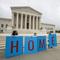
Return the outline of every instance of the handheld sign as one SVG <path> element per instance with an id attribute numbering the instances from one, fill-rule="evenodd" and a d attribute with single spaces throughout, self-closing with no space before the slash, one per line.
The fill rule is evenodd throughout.
<path id="1" fill-rule="evenodd" d="M 46 50 L 46 36 L 38 36 L 37 38 L 38 44 L 37 48 L 38 46 L 38 51 L 41 51 Z"/>
<path id="2" fill-rule="evenodd" d="M 6 43 L 5 56 L 8 57 L 20 55 L 24 52 L 22 51 L 23 43 L 23 37 L 21 36 L 7 36 L 6 39 Z"/>
<path id="3" fill-rule="evenodd" d="M 57 41 L 56 34 L 49 34 L 48 38 L 49 40 L 49 46 L 50 48 L 58 46 L 57 45 Z"/>
<path id="4" fill-rule="evenodd" d="M 33 54 L 37 52 L 37 37 L 35 36 L 26 36 L 25 39 L 24 52 L 24 54 Z"/>

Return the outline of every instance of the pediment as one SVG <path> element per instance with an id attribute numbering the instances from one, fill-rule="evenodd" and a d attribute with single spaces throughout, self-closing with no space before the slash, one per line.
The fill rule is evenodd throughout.
<path id="1" fill-rule="evenodd" d="M 43 14 L 38 11 L 30 7 L 23 6 L 25 7 L 11 7 L 12 10 L 23 12 L 36 14 L 40 15 Z"/>

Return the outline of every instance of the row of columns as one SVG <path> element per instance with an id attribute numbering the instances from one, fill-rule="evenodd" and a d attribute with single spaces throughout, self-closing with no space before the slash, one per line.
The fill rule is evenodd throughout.
<path id="1" fill-rule="evenodd" d="M 15 26 L 17 29 L 19 29 L 18 27 L 19 25 L 18 24 L 19 23 L 19 13 L 16 13 L 16 17 L 13 12 L 13 26 L 14 26 L 14 21 L 16 22 L 16 26 Z M 33 24 L 31 23 L 31 17 L 32 15 L 29 15 L 29 29 L 35 29 L 34 27 L 35 27 L 35 16 L 33 16 Z M 38 25 L 40 25 L 40 19 L 38 20 L 38 16 L 36 16 L 36 29 L 39 29 Z M 23 14 L 21 14 L 21 23 L 20 23 L 20 29 L 23 29 Z M 27 29 L 27 14 L 25 14 L 25 28 L 24 29 Z M 33 28 L 31 28 L 31 25 L 34 25 L 32 26 Z M 16 18 L 16 20 L 14 20 L 14 18 Z M 15 17 L 14 17 L 15 16 Z"/>

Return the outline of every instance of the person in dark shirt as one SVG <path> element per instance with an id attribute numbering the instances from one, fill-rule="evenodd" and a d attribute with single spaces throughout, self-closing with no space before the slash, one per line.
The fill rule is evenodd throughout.
<path id="1" fill-rule="evenodd" d="M 38 34 L 34 33 L 34 37 L 35 36 Z"/>
<path id="2" fill-rule="evenodd" d="M 18 35 L 18 33 L 15 29 L 12 33 L 12 35 Z"/>

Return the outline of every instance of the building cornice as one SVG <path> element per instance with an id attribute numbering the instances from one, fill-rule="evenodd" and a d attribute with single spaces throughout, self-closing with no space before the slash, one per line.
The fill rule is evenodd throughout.
<path id="1" fill-rule="evenodd" d="M 45 25 L 56 26 L 54 24 L 42 23 L 40 23 Z"/>
<path id="2" fill-rule="evenodd" d="M 12 18 L 4 18 L 0 17 L 0 20 L 12 20 Z"/>

